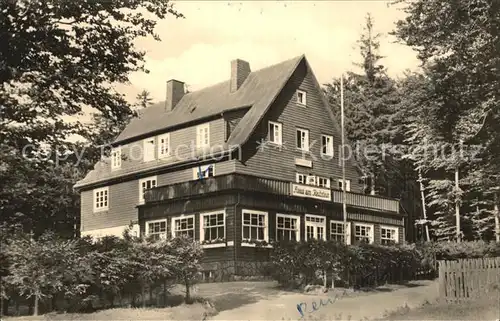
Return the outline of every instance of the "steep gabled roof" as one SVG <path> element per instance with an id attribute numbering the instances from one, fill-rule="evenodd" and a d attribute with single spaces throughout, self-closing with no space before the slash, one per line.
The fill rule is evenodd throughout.
<path id="1" fill-rule="evenodd" d="M 184 95 L 172 112 L 165 112 L 165 102 L 161 102 L 145 109 L 138 117 L 134 119 L 116 139 L 113 144 L 118 144 L 161 131 L 167 131 L 171 128 L 213 116 L 219 115 L 224 112 L 249 106 L 269 104 L 281 90 L 303 56 L 301 56 L 250 73 L 240 88 L 234 93 L 230 93 L 230 80 Z"/>

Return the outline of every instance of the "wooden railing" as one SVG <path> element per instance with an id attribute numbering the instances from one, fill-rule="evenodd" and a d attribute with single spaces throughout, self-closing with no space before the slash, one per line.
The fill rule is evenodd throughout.
<path id="1" fill-rule="evenodd" d="M 219 192 L 231 190 L 241 190 L 253 192 L 263 192 L 280 195 L 291 195 L 291 189 L 292 183 L 290 182 L 259 177 L 241 174 L 229 174 L 207 178 L 202 181 L 190 181 L 169 185 L 156 187 L 145 192 L 145 198 L 146 202 L 154 202 L 171 199 L 189 197 L 211 192 Z M 347 192 L 346 195 L 348 206 L 389 212 L 399 213 L 399 203 L 397 200 L 369 195 Z M 342 191 L 333 189 L 335 190 L 331 190 L 332 196 L 331 200 L 336 203 L 342 203 Z"/>

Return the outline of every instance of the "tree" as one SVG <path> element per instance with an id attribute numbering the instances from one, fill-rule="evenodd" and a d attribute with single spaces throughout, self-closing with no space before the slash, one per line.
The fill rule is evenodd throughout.
<path id="1" fill-rule="evenodd" d="M 152 37 L 159 40 L 154 30 L 158 19 L 163 19 L 168 16 L 182 17 L 168 0 L 154 0 L 146 2 L 138 0 L 122 1 L 101 1 L 87 0 L 74 2 L 68 1 L 48 0 L 44 1 L 1 1 L 0 6 L 0 40 L 3 44 L 0 49 L 0 101 L 2 106 L 0 118 L 0 138 L 2 145 L 0 164 L 0 209 L 7 215 L 2 215 L 2 221 L 21 217 L 24 224 L 30 228 L 37 225 L 42 231 L 51 220 L 44 215 L 46 209 L 56 205 L 47 203 L 49 197 L 38 200 L 42 190 L 53 186 L 51 197 L 55 200 L 64 199 L 70 201 L 70 206 L 66 201 L 55 207 L 54 211 L 72 216 L 77 212 L 78 205 L 73 203 L 74 193 L 69 186 L 82 177 L 96 157 L 98 147 L 67 142 L 76 133 L 88 138 L 95 132 L 93 126 L 87 126 L 77 119 L 89 111 L 94 111 L 103 119 L 107 129 L 117 127 L 133 115 L 129 104 L 122 95 L 113 90 L 113 84 L 127 82 L 130 72 L 144 71 L 144 53 L 134 46 L 135 39 L 143 37 Z M 66 159 L 63 169 L 53 168 L 59 166 L 61 158 Z M 27 158 L 25 152 L 28 145 L 30 150 Z M 87 148 L 82 158 L 81 151 L 83 147 Z M 68 177 L 69 172 L 73 167 L 75 172 Z M 84 158 L 89 155 L 92 159 L 87 162 Z"/>
<path id="2" fill-rule="evenodd" d="M 149 91 L 145 90 L 144 90 L 140 92 L 136 97 L 138 107 L 144 109 L 148 107 L 152 104 L 153 99 L 151 98 L 151 94 Z"/>
<path id="3" fill-rule="evenodd" d="M 399 125 L 400 112 L 395 108 L 399 98 L 396 82 L 387 75 L 385 67 L 378 62 L 384 57 L 379 55 L 379 40 L 380 35 L 374 32 L 373 18 L 368 13 L 364 32 L 359 39 L 358 44 L 363 63 L 357 64 L 363 71 L 362 75 L 352 72 L 347 73 L 344 88 L 345 123 L 347 138 L 356 145 L 356 159 L 361 166 L 366 176 L 370 178 L 371 194 L 377 192 L 391 195 L 391 182 L 395 179 L 391 176 L 398 175 L 397 164 L 391 156 L 391 147 L 399 138 L 401 129 Z M 335 79 L 332 83 L 325 85 L 325 92 L 335 114 L 339 116 L 338 106 L 340 105 L 340 99 L 339 80 Z"/>
<path id="4" fill-rule="evenodd" d="M 500 75 L 497 70 L 500 60 L 500 40 L 498 36 L 500 29 L 500 3 L 493 0 L 448 0 L 439 2 L 420 0 L 416 1 L 401 1 L 405 6 L 406 18 L 398 22 L 397 27 L 394 33 L 400 40 L 415 49 L 425 69 L 430 87 L 429 95 L 436 103 L 428 112 L 429 117 L 435 121 L 429 123 L 433 130 L 447 143 L 456 148 L 461 144 L 482 144 L 481 165 L 472 170 L 470 165 L 461 158 L 451 157 L 446 161 L 434 165 L 434 170 L 443 170 L 455 176 L 454 193 L 446 193 L 448 197 L 454 198 L 457 233 L 460 229 L 460 216 L 467 217 L 471 213 L 459 213 L 467 210 L 462 203 L 471 193 L 478 194 L 478 188 L 469 188 L 469 191 L 461 191 L 456 187 L 472 180 L 467 176 L 480 170 L 482 175 L 475 175 L 490 178 L 491 183 L 480 188 L 482 202 L 481 206 L 490 211 L 497 213 L 495 209 L 498 205 L 497 191 L 500 184 L 497 174 L 500 168 L 497 151 L 500 144 L 500 111 L 497 107 L 500 99 L 500 94 L 497 89 L 500 84 Z M 472 210 L 477 213 L 477 207 Z"/>

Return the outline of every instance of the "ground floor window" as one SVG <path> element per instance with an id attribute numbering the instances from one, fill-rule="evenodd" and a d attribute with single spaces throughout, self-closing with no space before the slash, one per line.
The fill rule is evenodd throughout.
<path id="1" fill-rule="evenodd" d="M 167 221 L 165 220 L 155 220 L 157 221 L 152 221 L 146 222 L 146 236 L 151 237 L 156 240 L 164 239 L 166 238 L 167 226 Z"/>
<path id="2" fill-rule="evenodd" d="M 242 237 L 244 241 L 254 240 L 261 241 L 268 241 L 268 213 L 259 211 L 247 210 L 242 210 Z"/>
<path id="3" fill-rule="evenodd" d="M 277 214 L 276 221 L 276 238 L 278 241 L 285 240 L 289 240 L 300 241 L 300 216 L 281 214 Z"/>
<path id="4" fill-rule="evenodd" d="M 200 241 L 221 241 L 225 240 L 225 211 L 216 211 L 218 212 L 202 213 L 200 216 Z"/>
<path id="5" fill-rule="evenodd" d="M 393 244 L 398 243 L 399 239 L 398 231 L 398 227 L 382 226 L 381 227 L 381 244 L 384 245 L 389 245 Z"/>
<path id="6" fill-rule="evenodd" d="M 373 233 L 374 228 L 373 225 L 369 224 L 355 223 L 355 231 L 354 235 L 356 242 L 361 243 L 373 243 L 374 234 Z"/>
<path id="7" fill-rule="evenodd" d="M 345 226 L 344 222 L 338 221 L 332 221 L 334 220 L 330 221 L 330 240 L 332 240 L 340 242 L 345 243 Z M 350 244 L 350 229 L 351 227 L 350 222 L 347 222 L 347 233 L 348 231 L 347 240 L 347 244 Z"/>
<path id="8" fill-rule="evenodd" d="M 314 239 L 321 240 L 326 240 L 326 218 L 322 216 L 312 215 L 306 214 L 305 218 L 306 234 L 306 240 Z"/>
<path id="9" fill-rule="evenodd" d="M 195 222 L 194 215 L 189 215 L 191 216 L 177 217 L 172 218 L 172 235 L 173 237 L 177 237 L 183 235 L 189 236 L 190 237 L 194 239 L 195 235 L 194 232 L 195 226 Z"/>

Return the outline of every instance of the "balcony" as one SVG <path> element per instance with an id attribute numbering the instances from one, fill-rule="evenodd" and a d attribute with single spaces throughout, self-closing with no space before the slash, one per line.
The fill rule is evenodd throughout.
<path id="1" fill-rule="evenodd" d="M 242 190 L 252 192 L 263 192 L 272 194 L 297 196 L 307 198 L 312 198 L 342 204 L 343 194 L 341 190 L 332 189 L 332 190 L 293 183 L 286 181 L 276 180 L 241 174 L 234 174 L 222 175 L 208 178 L 203 181 L 192 181 L 175 184 L 156 187 L 145 192 L 145 199 L 146 203 L 173 199 L 178 198 L 185 198 L 212 192 L 219 192 L 233 190 Z M 385 212 L 399 213 L 399 204 L 398 200 L 377 196 L 348 192 L 346 194 L 346 205 L 353 207 L 374 210 Z"/>

